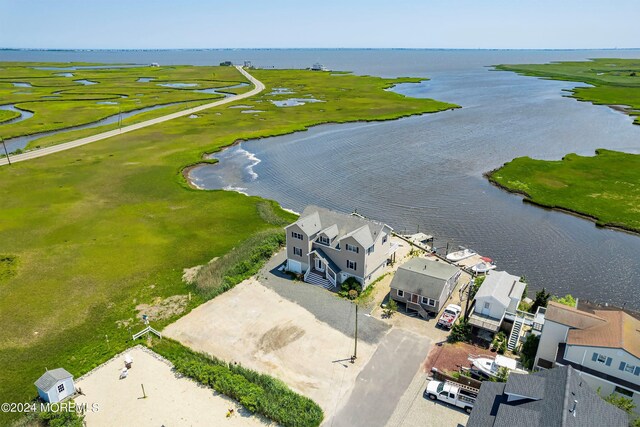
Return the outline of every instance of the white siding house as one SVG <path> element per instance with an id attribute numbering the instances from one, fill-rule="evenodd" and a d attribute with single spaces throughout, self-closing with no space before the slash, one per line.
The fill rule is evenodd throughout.
<path id="1" fill-rule="evenodd" d="M 506 313 L 515 313 L 522 297 L 526 284 L 520 281 L 520 277 L 512 275 L 506 272 L 501 272 L 493 271 L 489 273 L 476 294 L 474 310 L 470 318 L 470 322 L 473 326 L 493 332 L 498 331 Z"/>
<path id="2" fill-rule="evenodd" d="M 74 394 L 76 392 L 73 377 L 69 372 L 62 368 L 47 371 L 34 383 L 38 391 L 40 398 L 46 402 L 53 403 L 57 403 Z"/>
<path id="3" fill-rule="evenodd" d="M 640 405 L 640 320 L 618 309 L 592 309 L 588 311 L 562 305 L 551 301 L 547 307 L 546 320 L 543 327 L 535 362 L 535 366 L 540 369 L 549 368 L 556 366 L 572 366 L 579 371 L 584 379 L 595 390 L 600 389 L 601 394 L 605 396 L 615 392 L 632 398 L 638 409 Z"/>

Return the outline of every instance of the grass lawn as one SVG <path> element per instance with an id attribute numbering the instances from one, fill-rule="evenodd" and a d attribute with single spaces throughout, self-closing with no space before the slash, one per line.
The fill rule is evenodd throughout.
<path id="1" fill-rule="evenodd" d="M 600 226 L 615 226 L 640 233 L 640 155 L 630 154 L 600 149 L 594 157 L 585 157 L 574 154 L 567 155 L 560 161 L 545 161 L 532 159 L 527 157 L 517 158 L 490 174 L 491 181 L 511 191 L 524 194 L 526 199 L 543 206 L 554 208 L 561 208 L 592 217 Z"/>
<path id="2" fill-rule="evenodd" d="M 7 138 L 66 128 L 94 122 L 113 115 L 152 106 L 181 102 L 193 103 L 222 98 L 220 94 L 203 93 L 196 90 L 231 86 L 247 80 L 232 67 L 197 66 L 167 66 L 159 67 L 139 66 L 123 68 L 97 69 L 39 69 L 39 67 L 75 67 L 88 65 L 80 63 L 59 64 L 45 63 L 1 63 L 0 68 L 0 96 L 3 104 L 15 104 L 20 108 L 34 112 L 34 116 L 27 120 L 10 124 L 0 125 L 0 137 Z M 166 87 L 161 84 L 183 83 L 191 86 L 181 87 Z M 0 122 L 5 121 L 8 112 L 0 112 Z M 248 88 L 242 87 L 230 91 L 244 91 Z M 85 85 L 78 81 L 87 81 L 96 83 Z M 138 81 L 139 77 L 152 80 Z M 158 114 L 168 114 L 164 111 Z"/>
<path id="3" fill-rule="evenodd" d="M 137 304 L 151 304 L 171 296 L 192 294 L 183 312 L 152 322 L 158 329 L 204 301 L 207 295 L 182 281 L 183 268 L 204 264 L 227 253 L 261 231 L 280 228 L 282 221 L 293 221 L 293 217 L 272 204 L 267 210 L 263 199 L 222 191 L 202 191 L 189 188 L 181 174 L 185 166 L 201 161 L 203 153 L 219 150 L 237 140 L 289 133 L 317 123 L 388 119 L 449 109 L 457 106 L 426 99 L 412 99 L 384 90 L 395 83 L 417 80 L 350 76 L 332 76 L 328 73 L 284 70 L 256 70 L 251 72 L 268 87 L 256 97 L 239 101 L 264 112 L 247 115 L 227 105 L 200 112 L 195 120 L 185 117 L 56 154 L 0 168 L 0 261 L 0 367 L 0 402 L 25 401 L 36 397 L 33 383 L 46 369 L 61 366 L 78 376 L 131 345 L 130 332 L 141 329 Z M 287 87 L 296 92 L 295 97 L 310 95 L 323 101 L 295 107 L 278 108 L 270 100 L 285 99 L 291 95 L 267 95 L 273 87 Z M 194 74 L 186 67 L 170 79 L 183 81 Z M 233 68 L 223 79 L 239 81 L 242 77 Z M 102 76 L 83 71 L 83 77 L 104 81 L 108 75 Z M 146 68 L 149 73 L 165 71 Z"/>
<path id="4" fill-rule="evenodd" d="M 623 105 L 629 107 L 626 112 L 635 118 L 634 124 L 640 124 L 640 59 L 619 59 L 599 58 L 589 61 L 567 62 L 559 62 L 544 64 L 510 65 L 497 65 L 497 70 L 512 71 L 520 74 L 558 80 L 562 80 L 588 83 L 594 87 L 573 88 L 572 96 L 580 100 L 603 105 Z"/>

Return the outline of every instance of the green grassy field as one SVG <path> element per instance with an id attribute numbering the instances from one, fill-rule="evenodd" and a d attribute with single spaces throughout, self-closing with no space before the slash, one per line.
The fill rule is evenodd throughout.
<path id="1" fill-rule="evenodd" d="M 542 206 L 553 208 L 560 208 L 591 217 L 600 225 L 617 227 L 640 233 L 640 156 L 601 149 L 592 157 L 585 157 L 574 154 L 567 155 L 560 161 L 544 161 L 523 157 L 515 159 L 489 175 L 491 181 L 508 190 L 525 195 L 526 199 Z"/>
<path id="2" fill-rule="evenodd" d="M 195 120 L 185 117 L 56 154 L 0 168 L 0 258 L 6 260 L 0 280 L 0 401 L 23 401 L 35 397 L 33 383 L 46 369 L 62 366 L 78 376 L 130 345 L 129 334 L 141 328 L 137 306 L 172 296 L 192 294 L 183 313 L 203 302 L 206 297 L 194 286 L 182 282 L 183 269 L 205 263 L 225 254 L 260 231 L 280 228 L 282 221 L 291 221 L 294 217 L 273 205 L 267 210 L 263 199 L 222 191 L 201 191 L 190 188 L 182 174 L 184 167 L 201 161 L 203 153 L 216 151 L 240 139 L 258 138 L 297 131 L 318 123 L 363 120 L 382 120 L 449 109 L 457 106 L 426 99 L 412 99 L 384 90 L 395 83 L 417 81 L 413 79 L 384 79 L 372 77 L 338 76 L 308 71 L 254 70 L 254 76 L 264 82 L 268 89 L 254 98 L 238 101 L 264 112 L 244 115 L 241 109 L 222 106 L 200 112 Z M 280 109 L 269 101 L 292 95 L 267 95 L 273 87 L 288 87 L 299 97 L 310 95 L 324 102 Z M 165 319 L 152 321 L 159 329 L 182 314 L 174 314 Z M 240 74 L 225 76 L 230 80 L 240 80 Z"/>
<path id="3" fill-rule="evenodd" d="M 14 104 L 20 108 L 34 112 L 34 116 L 27 120 L 10 124 L 0 125 L 0 137 L 7 138 L 60 129 L 94 122 L 113 115 L 152 106 L 181 102 L 194 103 L 222 98 L 220 94 L 199 93 L 194 90 L 231 86 L 247 80 L 232 67 L 165 66 L 161 67 L 140 66 L 108 69 L 44 70 L 37 67 L 68 67 L 94 65 L 81 63 L 1 63 L 0 68 L 0 96 L 3 104 Z M 195 86 L 176 88 L 159 86 L 170 83 L 187 83 Z M 9 111 L 1 111 L 0 122 L 7 120 Z M 76 80 L 88 80 L 97 84 L 83 85 Z M 148 82 L 138 82 L 139 77 L 154 79 Z M 29 87 L 16 87 L 15 83 L 31 85 Z M 233 92 L 248 90 L 245 88 L 229 89 Z M 73 77 L 65 77 L 64 73 L 72 73 Z M 167 113 L 162 109 L 158 115 Z"/>
<path id="4" fill-rule="evenodd" d="M 544 78 L 587 83 L 593 85 L 593 87 L 572 88 L 572 96 L 579 100 L 601 105 L 620 105 L 627 106 L 627 113 L 635 118 L 633 123 L 640 124 L 640 59 L 617 59 L 599 58 L 590 61 L 568 62 L 562 62 L 543 64 L 509 65 L 497 65 L 496 69 L 506 71 L 512 71 L 520 74 Z"/>

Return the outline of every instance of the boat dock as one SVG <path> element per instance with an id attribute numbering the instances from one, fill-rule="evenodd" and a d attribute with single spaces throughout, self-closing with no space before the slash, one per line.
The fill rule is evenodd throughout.
<path id="1" fill-rule="evenodd" d="M 400 234 L 393 232 L 393 235 L 406 242 L 417 249 L 423 251 L 431 256 L 447 263 L 458 267 L 473 277 L 484 273 L 476 273 L 470 268 L 482 262 L 486 262 L 488 258 L 478 254 L 472 256 L 459 261 L 454 262 L 446 258 L 446 254 L 444 255 L 437 254 L 433 246 L 434 237 L 423 233 L 409 234 Z"/>

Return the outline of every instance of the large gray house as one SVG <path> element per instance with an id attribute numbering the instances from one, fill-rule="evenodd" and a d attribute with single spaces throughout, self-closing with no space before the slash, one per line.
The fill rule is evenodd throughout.
<path id="1" fill-rule="evenodd" d="M 428 318 L 430 312 L 433 317 L 442 309 L 443 305 L 451 294 L 461 273 L 461 269 L 444 262 L 434 261 L 423 258 L 416 257 L 411 259 L 399 267 L 390 285 L 390 298 L 405 304 L 408 310 L 417 311 L 423 318 Z"/>
<path id="2" fill-rule="evenodd" d="M 581 373 L 569 366 L 537 372 L 530 375 L 512 373 L 505 383 L 486 381 L 482 383 L 477 399 L 467 423 L 467 427 L 525 426 L 530 427 L 579 427 L 588 426 L 627 427 L 628 418 L 625 412 L 606 402 L 583 380 Z"/>
<path id="3" fill-rule="evenodd" d="M 383 273 L 388 260 L 399 246 L 391 244 L 392 228 L 386 224 L 364 218 L 356 214 L 345 214 L 314 206 L 307 206 L 297 221 L 285 227 L 287 253 L 286 270 L 295 273 L 304 274 L 304 281 L 331 289 L 350 277 L 354 277 L 365 287 Z"/>

